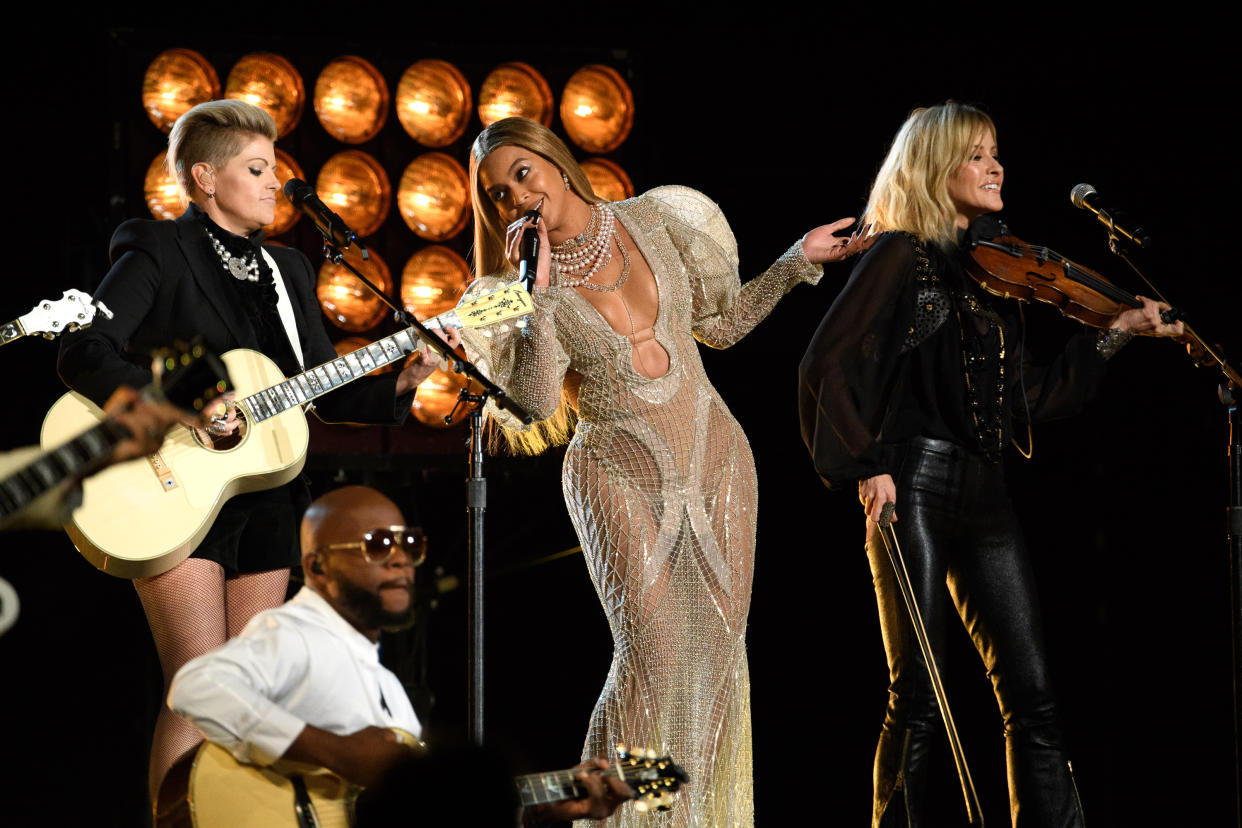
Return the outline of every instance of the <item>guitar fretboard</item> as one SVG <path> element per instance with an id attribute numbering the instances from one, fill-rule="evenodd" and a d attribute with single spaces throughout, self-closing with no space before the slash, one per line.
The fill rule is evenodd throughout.
<path id="1" fill-rule="evenodd" d="M 299 406 L 365 375 L 374 370 L 406 357 L 418 348 L 416 335 L 411 327 L 326 363 L 289 378 L 283 382 L 260 391 L 242 400 L 256 421 L 266 420 L 294 407 Z"/>
<path id="2" fill-rule="evenodd" d="M 515 781 L 522 806 L 529 806 L 578 798 L 585 794 L 574 778 L 574 774 L 581 771 L 573 770 L 563 770 L 517 777 Z"/>
<path id="3" fill-rule="evenodd" d="M 110 454 L 116 445 L 130 436 L 129 431 L 114 421 L 107 420 L 32 461 L 0 482 L 0 518 L 6 518 L 27 506 L 40 496 L 71 477 L 85 473 Z"/>

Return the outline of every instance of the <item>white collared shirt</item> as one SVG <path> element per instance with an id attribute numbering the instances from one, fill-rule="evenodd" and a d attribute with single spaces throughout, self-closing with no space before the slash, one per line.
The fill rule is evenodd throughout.
<path id="1" fill-rule="evenodd" d="M 184 665 L 174 677 L 167 704 L 201 730 L 211 740 L 228 749 L 239 761 L 266 766 L 281 757 L 307 724 L 344 736 L 370 726 L 399 727 L 419 737 L 422 727 L 398 678 L 379 662 L 378 645 L 362 635 L 313 590 L 304 586 L 295 597 L 280 607 L 257 614 L 236 638 Z"/>

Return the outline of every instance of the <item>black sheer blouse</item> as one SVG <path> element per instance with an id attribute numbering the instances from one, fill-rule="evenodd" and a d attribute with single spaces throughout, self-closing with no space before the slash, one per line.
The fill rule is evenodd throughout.
<path id="1" fill-rule="evenodd" d="M 893 448 L 917 436 L 947 440 L 998 461 L 1016 422 L 1041 421 L 1077 413 L 1094 392 L 1106 366 L 1093 332 L 1074 335 L 1051 364 L 1037 365 L 1025 359 L 1015 303 L 996 300 L 976 288 L 964 272 L 956 250 L 948 252 L 903 233 L 891 232 L 881 237 L 863 257 L 818 328 L 800 364 L 799 407 L 802 433 L 818 472 L 830 488 L 847 486 L 862 478 L 894 472 L 889 463 Z"/>

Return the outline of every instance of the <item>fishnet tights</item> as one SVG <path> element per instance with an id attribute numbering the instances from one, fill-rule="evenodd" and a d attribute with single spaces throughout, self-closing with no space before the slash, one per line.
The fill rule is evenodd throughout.
<path id="1" fill-rule="evenodd" d="M 290 570 L 281 569 L 226 578 L 223 568 L 214 562 L 191 557 L 167 573 L 133 581 L 154 638 L 164 678 L 163 697 L 167 696 L 172 677 L 186 662 L 219 646 L 238 633 L 253 616 L 263 610 L 277 606 L 284 600 Z M 175 765 L 191 756 L 203 739 L 202 733 L 162 704 L 155 727 L 149 766 L 149 793 L 159 812 L 185 793 L 180 790 L 160 791 L 165 777 Z"/>

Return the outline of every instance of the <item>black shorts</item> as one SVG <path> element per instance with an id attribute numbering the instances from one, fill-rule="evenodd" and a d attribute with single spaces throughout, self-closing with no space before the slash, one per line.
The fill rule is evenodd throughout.
<path id="1" fill-rule="evenodd" d="M 290 483 L 272 490 L 237 495 L 225 503 L 207 535 L 190 557 L 214 561 L 223 567 L 227 576 L 296 567 L 300 561 L 299 528 L 302 515 L 309 503 L 308 488 L 300 476 Z"/>

